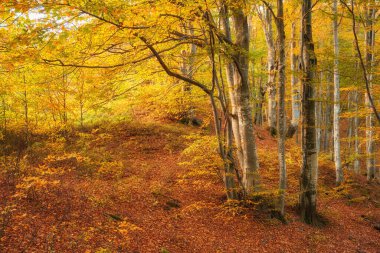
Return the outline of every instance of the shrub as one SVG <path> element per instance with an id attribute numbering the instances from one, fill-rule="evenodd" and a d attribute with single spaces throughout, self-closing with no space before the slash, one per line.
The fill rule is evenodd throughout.
<path id="1" fill-rule="evenodd" d="M 182 152 L 182 156 L 186 162 L 181 162 L 180 165 L 187 167 L 191 169 L 183 177 L 194 177 L 211 176 L 222 175 L 220 173 L 224 163 L 217 151 L 218 143 L 215 136 L 190 135 L 185 138 L 190 141 L 191 141 L 190 145 Z"/>

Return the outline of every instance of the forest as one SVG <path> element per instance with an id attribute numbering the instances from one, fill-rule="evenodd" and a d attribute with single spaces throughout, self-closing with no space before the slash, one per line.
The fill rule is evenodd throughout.
<path id="1" fill-rule="evenodd" d="M 380 1 L 374 0 L 0 0 L 0 253 L 37 252 L 129 253 L 226 252 L 340 252 L 380 253 L 380 73 L 377 34 L 380 28 Z"/>

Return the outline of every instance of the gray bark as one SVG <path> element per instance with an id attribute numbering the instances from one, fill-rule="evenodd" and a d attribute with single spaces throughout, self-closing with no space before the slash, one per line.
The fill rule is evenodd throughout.
<path id="1" fill-rule="evenodd" d="M 276 135 L 276 86 L 275 82 L 276 72 L 275 60 L 276 54 L 275 46 L 273 38 L 272 19 L 272 15 L 269 9 L 265 7 L 265 10 L 261 18 L 266 41 L 267 45 L 267 64 L 268 78 L 267 82 L 268 98 L 268 126 L 272 135 Z"/>
<path id="2" fill-rule="evenodd" d="M 319 82 L 316 83 L 315 95 L 316 105 L 315 115 L 316 125 L 316 142 L 317 150 L 318 154 L 320 152 L 322 132 L 322 86 L 323 72 L 320 72 L 319 78 Z"/>
<path id="3" fill-rule="evenodd" d="M 373 26 L 373 22 L 375 15 L 375 10 L 369 7 L 367 15 L 367 27 L 368 29 L 366 33 L 366 59 L 368 72 L 368 78 L 369 88 L 371 91 L 373 84 L 373 70 L 372 70 L 374 63 L 374 52 L 375 32 Z M 375 175 L 376 167 L 374 154 L 375 150 L 374 131 L 374 116 L 372 112 L 366 116 L 366 124 L 367 154 L 366 164 L 367 170 L 367 178 L 369 181 L 374 179 Z M 371 110 L 371 105 L 369 95 L 370 94 L 366 93 L 365 100 L 366 106 Z"/>
<path id="4" fill-rule="evenodd" d="M 249 33 L 247 17 L 240 8 L 233 11 L 233 16 L 236 39 L 235 45 L 239 48 L 234 53 L 233 57 L 235 61 L 233 77 L 235 86 L 237 90 L 237 95 L 236 99 L 238 104 L 237 113 L 239 121 L 242 155 L 243 153 L 243 182 L 246 192 L 249 194 L 258 188 L 259 179 L 258 172 L 258 162 L 257 158 L 252 115 L 252 110 L 250 102 L 250 94 L 248 77 L 249 63 Z"/>
<path id="5" fill-rule="evenodd" d="M 330 141 L 332 134 L 331 124 L 332 122 L 332 109 L 331 100 L 333 100 L 333 92 L 331 83 L 333 82 L 333 78 L 330 74 L 325 78 L 327 79 L 326 86 L 326 101 L 325 105 L 326 107 L 325 112 L 326 110 L 325 129 L 324 148 L 325 153 L 326 152 L 330 152 Z"/>
<path id="6" fill-rule="evenodd" d="M 291 31 L 290 54 L 291 79 L 292 103 L 292 118 L 290 126 L 288 130 L 287 136 L 290 138 L 291 137 L 297 132 L 299 123 L 300 115 L 300 92 L 299 81 L 297 75 L 299 64 L 298 56 L 295 52 L 296 48 L 295 33 L 296 35 L 296 24 L 294 21 L 292 24 Z"/>
<path id="7" fill-rule="evenodd" d="M 359 174 L 360 172 L 360 163 L 358 158 L 359 156 L 359 134 L 358 136 L 359 122 L 358 109 L 360 108 L 358 107 L 359 101 L 359 92 L 356 90 L 355 89 L 354 96 L 355 112 L 355 116 L 353 120 L 353 125 L 354 145 L 354 154 L 355 156 L 353 164 L 354 170 L 355 173 Z"/>
<path id="8" fill-rule="evenodd" d="M 343 171 L 341 163 L 340 148 L 340 129 L 339 125 L 340 105 L 340 85 L 339 68 L 338 70 L 339 64 L 339 59 L 338 61 L 339 53 L 338 28 L 337 11 L 337 0 L 334 0 L 333 5 L 333 10 L 334 16 L 333 23 L 334 57 L 334 98 L 333 121 L 333 132 L 334 138 L 333 136 L 334 148 L 334 158 L 336 174 L 336 182 L 339 186 L 343 181 Z"/>
<path id="9" fill-rule="evenodd" d="M 234 84 L 234 67 L 232 62 L 228 59 L 226 66 L 226 72 L 228 91 L 231 110 L 231 127 L 235 142 L 235 146 L 237 151 L 238 160 L 240 168 L 244 167 L 243 166 L 243 156 L 241 144 L 240 128 L 239 126 L 238 113 L 237 88 Z M 223 6 L 221 13 L 221 25 L 223 29 L 228 40 L 232 39 L 231 33 L 230 22 L 228 16 L 227 6 Z"/>
<path id="10" fill-rule="evenodd" d="M 278 36 L 277 43 L 277 49 L 279 54 L 278 65 L 278 128 L 278 147 L 279 167 L 280 181 L 279 179 L 280 201 L 280 211 L 283 216 L 285 213 L 285 193 L 287 181 L 285 154 L 286 121 L 285 100 L 285 84 L 286 78 L 285 67 L 286 63 L 285 54 L 285 34 L 284 25 L 283 4 L 283 0 L 277 0 L 277 16 L 276 21 Z"/>
<path id="11" fill-rule="evenodd" d="M 318 171 L 317 164 L 317 154 L 315 122 L 315 90 L 313 82 L 314 78 L 314 68 L 316 67 L 317 61 L 314 51 L 314 46 L 312 38 L 312 23 L 311 0 L 304 0 L 302 6 L 302 14 L 301 18 L 302 22 L 301 29 L 301 37 L 302 71 L 303 71 L 302 86 L 302 163 L 300 183 L 300 194 L 299 198 L 301 219 L 306 223 L 310 224 L 314 224 L 318 223 L 317 210 L 316 212 L 317 194 L 317 175 Z"/>
<path id="12" fill-rule="evenodd" d="M 265 97 L 265 89 L 263 86 L 263 84 L 262 77 L 259 77 L 257 91 L 256 100 L 255 117 L 255 121 L 254 119 L 255 124 L 261 126 L 263 123 L 263 104 Z"/>

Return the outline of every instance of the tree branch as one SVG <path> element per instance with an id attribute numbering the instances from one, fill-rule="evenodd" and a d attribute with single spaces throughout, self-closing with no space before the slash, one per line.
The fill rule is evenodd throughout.
<path id="1" fill-rule="evenodd" d="M 354 10 L 354 4 L 353 0 L 351 0 L 351 2 L 352 8 L 349 7 L 347 3 L 343 0 L 339 0 L 347 9 L 351 14 L 352 16 L 352 27 L 354 38 L 356 50 L 358 54 L 359 59 L 363 74 L 363 77 L 365 81 L 366 88 L 366 92 L 372 109 L 379 123 L 380 123 L 380 116 L 377 110 L 372 97 L 370 89 L 370 84 L 368 78 L 368 71 L 365 65 L 362 54 L 360 48 L 356 31 L 356 22 Z"/>
<path id="2" fill-rule="evenodd" d="M 160 64 L 161 66 L 169 76 L 175 77 L 179 79 L 189 83 L 198 87 L 202 89 L 206 94 L 211 95 L 211 91 L 203 84 L 197 81 L 184 76 L 169 69 L 169 68 L 163 60 L 159 53 L 156 51 L 154 47 L 150 44 L 149 43 L 145 37 L 139 36 L 138 37 L 139 39 L 144 42 L 156 58 Z"/>

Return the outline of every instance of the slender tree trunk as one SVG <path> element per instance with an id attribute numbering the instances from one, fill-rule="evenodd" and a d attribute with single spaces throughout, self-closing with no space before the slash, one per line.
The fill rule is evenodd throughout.
<path id="1" fill-rule="evenodd" d="M 265 96 L 265 89 L 263 86 L 262 81 L 262 77 L 260 76 L 258 81 L 257 99 L 255 111 L 255 118 L 254 120 L 255 124 L 261 126 L 263 123 L 263 104 Z"/>
<path id="2" fill-rule="evenodd" d="M 233 157 L 233 136 L 232 132 L 231 121 L 229 120 L 227 121 L 226 130 L 227 134 L 226 151 L 226 159 L 227 163 L 225 163 L 225 186 L 227 190 L 227 194 L 229 199 L 237 199 L 236 184 L 235 186 L 234 175 L 236 170 L 235 165 L 235 163 Z M 237 178 L 240 184 L 240 176 L 241 175 L 237 174 Z"/>
<path id="3" fill-rule="evenodd" d="M 286 168 L 285 153 L 286 122 L 285 99 L 285 81 L 286 76 L 285 69 L 286 62 L 285 55 L 285 34 L 284 25 L 283 4 L 283 0 L 277 0 L 277 16 L 276 20 L 278 36 L 277 42 L 278 44 L 277 46 L 279 55 L 278 64 L 278 128 L 278 145 L 279 167 L 280 181 L 279 179 L 280 201 L 280 211 L 283 216 L 285 213 L 285 194 L 287 178 Z"/>
<path id="4" fill-rule="evenodd" d="M 29 110 L 28 106 L 27 89 L 27 85 L 25 73 L 23 74 L 24 90 L 24 114 L 25 134 L 25 138 L 26 144 L 28 147 L 29 143 Z"/>
<path id="5" fill-rule="evenodd" d="M 360 154 L 359 143 L 360 145 L 359 138 L 359 125 L 360 121 L 359 114 L 359 104 L 360 102 L 359 95 L 360 97 L 359 88 L 356 86 L 352 96 L 352 104 L 354 108 L 355 112 L 355 114 L 352 120 L 352 133 L 354 140 L 353 139 L 354 145 L 354 154 L 353 169 L 356 174 L 360 174 L 360 162 L 359 160 Z M 356 85 L 359 83 L 359 78 L 360 68 L 359 61 L 357 58 L 358 56 L 354 51 L 353 56 L 357 59 L 355 62 L 354 66 L 355 72 L 354 77 L 354 81 Z M 356 27 L 353 29 L 357 29 Z"/>
<path id="6" fill-rule="evenodd" d="M 321 80 L 323 79 L 323 72 L 320 72 L 319 78 L 319 82 L 317 82 L 315 92 L 316 108 L 315 112 L 316 126 L 316 142 L 317 150 L 318 154 L 320 152 L 322 132 L 322 118 L 321 120 L 322 112 L 322 84 Z"/>
<path id="7" fill-rule="evenodd" d="M 329 153 L 330 153 L 331 149 L 331 145 L 332 130 L 331 126 L 333 125 L 332 122 L 332 116 L 333 112 L 332 111 L 333 109 L 332 102 L 334 98 L 334 89 L 333 85 L 331 85 L 333 82 L 333 75 L 329 74 L 327 78 L 327 93 L 328 93 L 326 97 L 327 97 L 326 102 L 326 118 L 327 116 L 326 126 L 327 130 L 326 128 L 327 133 L 326 138 L 326 147 L 325 151 Z"/>
<path id="8" fill-rule="evenodd" d="M 272 135 L 276 135 L 276 82 L 275 84 L 276 70 L 275 62 L 276 52 L 273 37 L 272 21 L 272 17 L 270 12 L 268 8 L 266 8 L 264 14 L 262 18 L 263 28 L 267 45 L 267 63 L 268 79 L 267 83 L 268 97 L 268 126 L 270 131 Z"/>
<path id="9" fill-rule="evenodd" d="M 67 76 L 64 71 L 64 68 L 63 71 L 62 75 L 63 89 L 63 117 L 62 115 L 64 125 L 65 127 L 65 131 L 66 133 L 67 121 Z"/>
<path id="10" fill-rule="evenodd" d="M 355 116 L 353 120 L 353 124 L 354 144 L 354 156 L 355 154 L 354 163 L 354 172 L 358 174 L 360 173 L 360 163 L 358 157 L 359 159 L 359 137 L 358 133 L 359 127 L 359 118 L 358 113 L 359 105 L 358 107 L 359 101 L 359 93 L 357 89 L 356 89 L 354 93 L 355 114 Z"/>
<path id="11" fill-rule="evenodd" d="M 300 204 L 300 212 L 302 220 L 306 223 L 311 224 L 317 224 L 318 222 L 316 207 L 317 197 L 317 178 L 318 170 L 317 157 L 316 134 L 315 128 L 316 124 L 315 115 L 315 90 L 313 82 L 314 78 L 314 73 L 317 61 L 314 51 L 314 46 L 312 38 L 312 7 L 311 0 L 304 0 L 302 6 L 302 14 L 301 18 L 302 22 L 301 31 L 301 46 L 303 76 L 302 81 L 302 165 L 300 183 L 300 194 L 299 198 Z"/>
<path id="12" fill-rule="evenodd" d="M 194 107 L 191 103 L 191 84 L 185 83 L 182 88 L 183 97 L 182 104 L 182 111 L 183 115 L 181 115 L 182 119 L 190 125 L 194 123 L 195 116 L 194 111 Z M 197 49 L 195 44 L 191 44 L 188 50 L 182 50 L 182 58 L 181 73 L 185 76 L 191 79 L 193 78 L 194 66 L 194 62 Z M 194 29 L 191 23 L 190 23 L 188 28 L 184 27 L 186 33 L 187 28 L 191 35 L 194 35 Z"/>
<path id="13" fill-rule="evenodd" d="M 83 112 L 84 106 L 84 78 L 81 83 L 80 96 L 80 102 L 79 100 L 80 106 L 80 125 L 83 130 L 84 124 L 83 125 L 84 118 L 84 110 Z"/>
<path id="14" fill-rule="evenodd" d="M 7 122 L 6 107 L 5 97 L 6 96 L 2 95 L 2 112 L 3 116 L 2 114 L 3 120 L 3 136 L 6 136 L 7 130 Z"/>
<path id="15" fill-rule="evenodd" d="M 227 152 L 229 152 L 230 140 L 230 133 L 229 124 L 226 126 L 228 127 L 227 131 L 228 137 L 227 135 L 228 146 L 226 151 L 223 147 L 221 129 L 221 125 L 220 118 L 218 114 L 218 109 L 213 94 L 209 95 L 212 108 L 214 119 L 214 129 L 215 129 L 218 140 L 218 152 L 225 162 L 224 165 L 224 181 L 226 190 L 226 194 L 228 199 L 235 199 L 237 198 L 234 178 L 235 174 L 234 173 L 234 169 L 233 164 L 228 161 Z"/>
<path id="16" fill-rule="evenodd" d="M 348 128 L 347 132 L 348 146 L 348 151 L 350 154 L 351 150 L 352 143 L 353 125 L 353 119 L 354 118 L 350 117 L 348 119 Z M 351 112 L 352 110 L 352 103 L 354 94 L 352 92 L 348 91 L 347 98 L 348 96 L 347 103 L 347 111 Z"/>
<path id="17" fill-rule="evenodd" d="M 375 15 L 375 10 L 370 7 L 367 14 L 367 25 L 368 29 L 366 33 L 366 59 L 367 63 L 368 75 L 369 89 L 372 89 L 373 74 L 374 56 L 374 52 L 375 32 L 373 26 L 373 22 Z M 375 154 L 374 126 L 374 116 L 371 111 L 366 117 L 366 126 L 367 148 L 367 157 L 366 161 L 367 173 L 367 178 L 369 181 L 374 179 L 375 175 L 376 167 L 374 154 Z M 365 98 L 366 105 L 370 111 L 371 107 L 370 99 L 367 92 Z"/>
<path id="18" fill-rule="evenodd" d="M 340 148 L 340 129 L 339 125 L 340 103 L 340 85 L 339 68 L 338 70 L 339 64 L 339 59 L 338 61 L 339 53 L 338 28 L 337 11 L 337 0 L 334 0 L 333 5 L 333 10 L 334 16 L 333 23 L 334 57 L 334 101 L 333 118 L 333 122 L 334 158 L 336 174 L 336 184 L 340 185 L 343 181 L 343 171 L 341 163 Z"/>
<path id="19" fill-rule="evenodd" d="M 2 100 L 2 112 L 3 122 L 2 137 L 1 142 L 3 142 L 3 146 L 2 151 L 3 161 L 5 165 L 6 163 L 6 153 L 5 142 L 7 134 L 7 123 L 6 106 L 5 96 L 4 94 L 1 96 Z"/>
<path id="20" fill-rule="evenodd" d="M 328 89 L 325 89 L 329 86 L 326 82 L 326 80 L 327 80 L 324 75 L 322 78 L 325 78 L 325 79 L 321 80 L 322 84 L 323 82 L 322 90 L 323 88 L 322 111 L 322 125 L 323 123 L 321 142 L 321 150 L 325 153 L 328 145 L 328 134 L 329 126 L 328 124 L 329 120 L 328 116 L 329 118 L 328 107 L 329 109 L 328 96 L 329 92 Z"/>
<path id="21" fill-rule="evenodd" d="M 291 32 L 290 55 L 291 76 L 292 104 L 292 118 L 290 126 L 287 133 L 288 138 L 290 138 L 297 132 L 299 123 L 300 115 L 300 94 L 298 77 L 297 76 L 299 62 L 298 64 L 298 56 L 295 52 L 296 46 L 295 35 L 296 37 L 296 24 L 297 23 L 293 22 L 291 28 Z"/>
<path id="22" fill-rule="evenodd" d="M 222 81 L 222 87 L 219 82 L 215 60 L 215 40 L 214 35 L 211 28 L 209 32 L 210 36 L 210 57 L 212 64 L 212 81 L 213 87 L 209 96 L 212 108 L 214 119 L 214 128 L 217 136 L 219 153 L 224 162 L 224 180 L 227 198 L 230 199 L 236 199 L 237 195 L 234 178 L 235 174 L 234 173 L 234 162 L 232 154 L 232 132 L 230 119 L 228 115 L 228 109 L 226 105 L 226 99 L 224 95 L 224 91 L 222 89 L 224 86 Z M 216 87 L 220 105 L 220 110 L 216 103 L 214 92 Z M 225 131 L 222 131 L 222 118 L 227 119 Z M 220 116 L 218 115 L 221 110 L 222 115 Z"/>

